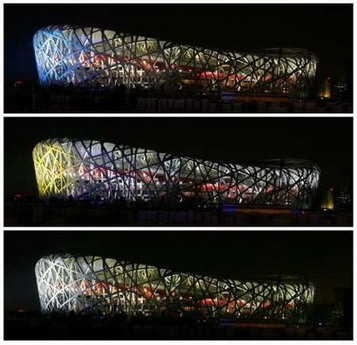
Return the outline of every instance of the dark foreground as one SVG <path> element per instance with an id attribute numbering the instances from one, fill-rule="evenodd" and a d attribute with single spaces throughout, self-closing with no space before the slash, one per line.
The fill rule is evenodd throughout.
<path id="1" fill-rule="evenodd" d="M 4 96 L 4 109 L 6 113 L 353 113 L 351 98 L 322 99 L 318 98 L 308 99 L 298 99 L 288 98 L 281 95 L 253 94 L 225 95 L 225 93 L 209 93 L 197 91 L 177 91 L 170 93 L 164 93 L 157 90 L 139 88 L 130 90 L 119 88 L 108 90 L 97 88 L 90 89 L 86 88 L 64 87 L 55 86 L 43 87 L 25 84 L 25 85 L 6 86 Z"/>
<path id="2" fill-rule="evenodd" d="M 161 207 L 157 208 L 140 205 L 133 207 L 123 207 L 116 205 L 95 206 L 86 204 L 71 205 L 66 203 L 45 204 L 15 204 L 11 203 L 5 205 L 5 226 L 352 226 L 352 213 L 348 211 L 338 212 L 317 210 L 313 211 L 305 211 L 280 208 L 240 208 L 236 210 L 227 212 L 219 208 L 198 207 Z"/>
<path id="3" fill-rule="evenodd" d="M 103 317 L 95 316 L 78 317 L 74 316 L 52 315 L 43 316 L 39 315 L 29 315 L 5 314 L 4 333 L 5 340 L 127 340 L 230 340 L 238 339 L 249 340 L 352 340 L 352 332 L 341 327 L 322 325 L 305 325 L 287 324 L 277 321 L 239 321 L 234 322 L 228 321 L 212 321 L 177 318 L 160 318 L 138 317 L 129 320 L 120 316 L 108 319 Z"/>

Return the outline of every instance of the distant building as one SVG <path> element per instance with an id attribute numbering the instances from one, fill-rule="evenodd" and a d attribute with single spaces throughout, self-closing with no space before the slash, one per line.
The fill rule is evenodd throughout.
<path id="1" fill-rule="evenodd" d="M 351 213 L 352 213 L 353 207 L 353 200 L 350 189 L 346 187 L 340 189 L 339 190 L 336 194 L 335 201 L 335 206 L 336 212 Z"/>
<path id="2" fill-rule="evenodd" d="M 352 202 L 352 197 L 350 192 L 348 188 L 346 187 L 339 191 L 339 193 L 336 198 L 336 204 L 338 204 L 340 206 L 349 206 Z"/>
<path id="3" fill-rule="evenodd" d="M 325 210 L 334 210 L 335 206 L 334 205 L 333 188 L 329 188 L 331 189 L 327 190 L 323 198 L 322 205 L 321 203 L 321 208 Z"/>
<path id="4" fill-rule="evenodd" d="M 353 288 L 334 288 L 333 293 L 333 301 L 332 320 L 335 324 L 352 329 L 353 325 Z"/>
<path id="5" fill-rule="evenodd" d="M 336 94 L 343 94 L 347 92 L 348 88 L 347 82 L 347 78 L 345 77 L 341 77 L 337 79 L 335 85 L 334 83 L 334 87 Z"/>
<path id="6" fill-rule="evenodd" d="M 76 140 L 64 138 L 46 140 L 37 144 L 33 150 L 33 157 L 39 193 L 42 198 L 56 197 L 66 199 L 70 197 L 78 200 L 109 201 L 124 199 L 128 201 L 137 201 L 162 200 L 176 202 L 187 200 L 194 200 L 212 204 L 221 204 L 225 202 L 245 204 L 280 205 L 306 209 L 310 207 L 318 184 L 320 171 L 317 165 L 308 161 L 293 159 L 269 160 L 254 164 L 236 164 L 221 162 L 213 162 L 202 159 L 183 157 L 151 150 L 91 140 Z"/>
<path id="7" fill-rule="evenodd" d="M 330 99 L 331 97 L 331 91 L 330 78 L 325 78 L 320 84 L 318 96 L 321 98 L 326 99 Z"/>
<path id="8" fill-rule="evenodd" d="M 169 269 L 96 256 L 77 256 L 66 254 L 64 255 L 50 255 L 42 258 L 37 262 L 35 270 L 41 307 L 43 312 L 54 312 L 97 313 L 111 315 L 118 313 L 124 313 L 129 316 L 142 315 L 169 315 L 180 316 L 191 314 L 201 317 L 213 318 L 218 317 L 293 320 L 297 322 L 304 322 L 307 306 L 313 302 L 314 294 L 314 285 L 307 280 L 294 277 L 247 280 L 222 279 L 189 273 L 176 272 Z"/>
<path id="9" fill-rule="evenodd" d="M 48 26 L 36 32 L 33 41 L 39 77 L 41 84 L 52 84 L 86 86 L 113 87 L 123 84 L 130 88 L 137 86 L 173 91 L 179 89 L 192 89 L 198 91 L 217 91 L 228 90 L 246 93 L 253 93 L 304 97 L 308 95 L 310 85 L 315 76 L 317 61 L 315 54 L 303 49 L 295 48 L 266 49 L 252 53 L 216 50 L 169 42 L 162 40 L 97 28 L 64 25 L 60 26 Z"/>

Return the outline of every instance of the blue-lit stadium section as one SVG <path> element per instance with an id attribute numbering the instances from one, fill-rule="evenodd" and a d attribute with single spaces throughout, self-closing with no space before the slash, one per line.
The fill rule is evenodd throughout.
<path id="1" fill-rule="evenodd" d="M 61 26 L 48 26 L 36 32 L 33 41 L 39 77 L 41 84 L 72 85 L 86 87 L 114 87 L 122 84 L 129 88 L 139 86 L 146 88 L 170 91 L 187 89 L 198 91 L 229 91 L 267 95 L 281 95 L 289 97 L 306 97 L 315 75 L 317 60 L 315 54 L 304 49 L 288 48 L 265 49 L 251 53 L 209 49 L 183 44 L 177 44 L 162 40 L 97 28 L 63 25 Z"/>

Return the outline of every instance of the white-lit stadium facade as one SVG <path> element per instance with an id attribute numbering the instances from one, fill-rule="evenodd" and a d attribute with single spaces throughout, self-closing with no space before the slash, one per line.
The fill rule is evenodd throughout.
<path id="1" fill-rule="evenodd" d="M 85 314 L 98 312 L 108 315 L 119 313 L 124 313 L 129 316 L 142 315 L 167 315 L 182 316 L 188 313 L 192 313 L 199 317 L 213 318 L 218 317 L 275 319 L 297 321 L 303 321 L 307 306 L 313 302 L 314 294 L 314 285 L 307 280 L 295 278 L 277 278 L 265 280 L 242 280 L 222 279 L 188 273 L 175 272 L 173 270 L 97 256 L 77 256 L 67 254 L 63 255 L 50 255 L 42 258 L 36 263 L 35 271 L 41 308 L 43 312 L 72 312 Z"/>
<path id="2" fill-rule="evenodd" d="M 202 159 L 176 156 L 147 149 L 138 148 L 93 140 L 50 139 L 39 142 L 33 149 L 33 157 L 39 194 L 41 198 L 49 198 L 53 197 L 65 199 L 109 201 L 124 199 L 129 202 L 149 200 L 179 202 L 190 200 L 219 205 L 228 202 L 239 204 L 277 205 L 304 209 L 309 208 L 318 185 L 320 171 L 317 165 L 308 161 L 287 159 L 270 161 L 252 165 L 213 162 Z"/>
<path id="3" fill-rule="evenodd" d="M 40 82 L 45 85 L 52 84 L 64 85 L 113 87 L 123 84 L 129 88 L 139 85 L 145 88 L 152 88 L 171 91 L 185 89 L 200 91 L 216 91 L 229 90 L 244 93 L 274 94 L 296 97 L 306 97 L 316 72 L 317 60 L 315 54 L 303 49 L 291 48 L 267 49 L 251 53 L 208 49 L 187 45 L 177 44 L 162 40 L 97 28 L 63 25 L 61 26 L 48 26 L 36 32 L 33 41 Z"/>

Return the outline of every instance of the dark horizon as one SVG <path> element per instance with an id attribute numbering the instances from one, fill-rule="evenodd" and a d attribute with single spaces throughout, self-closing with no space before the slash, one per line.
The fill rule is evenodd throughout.
<path id="1" fill-rule="evenodd" d="M 316 303 L 331 303 L 334 287 L 352 288 L 352 251 L 353 235 L 351 231 L 221 231 L 180 231 L 32 231 L 6 231 L 4 237 L 4 291 L 5 311 L 15 310 L 20 307 L 31 310 L 39 310 L 34 268 L 36 261 L 47 254 L 68 253 L 84 255 L 97 255 L 153 265 L 180 271 L 234 279 L 242 279 L 246 277 L 276 275 L 295 275 L 312 280 L 316 285 Z"/>
<path id="2" fill-rule="evenodd" d="M 32 159 L 32 149 L 39 141 L 50 138 L 63 137 L 100 140 L 137 147 L 152 149 L 161 152 L 216 161 L 241 163 L 272 159 L 291 158 L 304 159 L 318 164 L 321 169 L 320 187 L 324 189 L 331 187 L 352 187 L 352 138 L 353 118 L 333 118 L 303 117 L 299 118 L 273 117 L 246 117 L 240 118 L 224 117 L 204 118 L 156 117 L 152 118 L 140 117 L 61 117 L 23 117 L 19 118 L 4 118 L 4 165 L 5 181 L 4 188 L 5 196 L 16 193 L 28 195 L 37 195 L 37 190 Z"/>
<path id="3" fill-rule="evenodd" d="M 306 49 L 315 52 L 319 58 L 318 74 L 323 77 L 349 76 L 352 72 L 352 52 L 353 4 L 348 4 L 146 4 L 4 4 L 4 35 L 5 81 L 10 82 L 17 78 L 22 78 L 32 81 L 38 80 L 32 42 L 33 34 L 42 27 L 57 24 L 65 24 L 95 26 L 182 43 L 197 45 L 209 48 L 228 49 L 240 51 L 252 51 L 267 48 L 293 47 Z"/>

